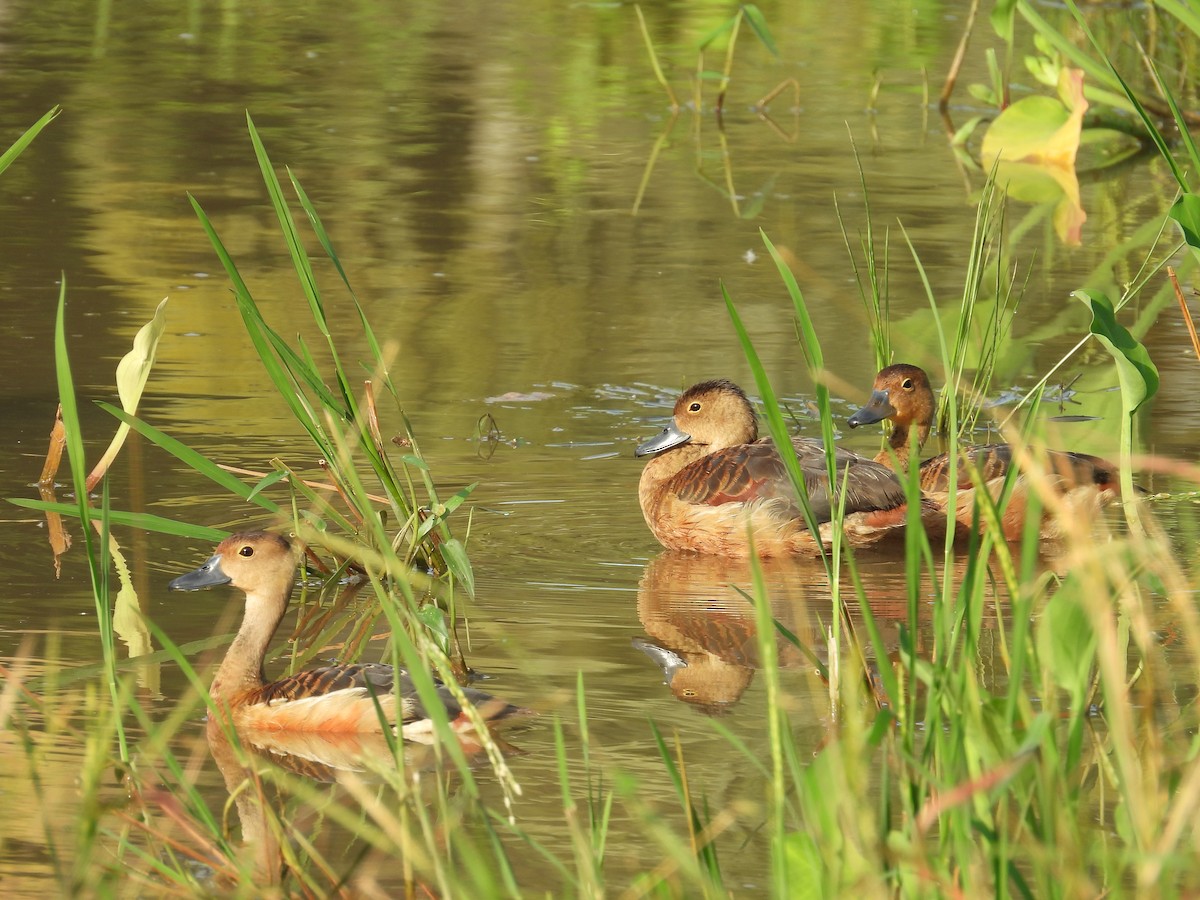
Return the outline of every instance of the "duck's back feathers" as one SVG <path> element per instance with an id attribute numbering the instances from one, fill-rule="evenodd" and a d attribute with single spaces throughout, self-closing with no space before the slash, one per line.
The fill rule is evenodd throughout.
<path id="1" fill-rule="evenodd" d="M 1097 490 L 1119 492 L 1119 472 L 1114 464 L 1099 457 L 1073 451 L 1050 450 L 1046 454 L 1048 474 L 1056 480 L 1064 491 L 1080 487 L 1093 487 Z M 957 490 L 968 490 L 973 484 L 967 466 L 975 467 L 984 483 L 1004 478 L 1015 465 L 1014 448 L 1008 444 L 991 444 L 962 448 L 957 474 Z M 950 459 L 946 453 L 921 462 L 920 481 L 922 489 L 935 492 L 949 491 Z"/>
<path id="2" fill-rule="evenodd" d="M 392 692 L 394 680 L 394 669 L 390 666 L 378 663 L 361 663 L 348 665 L 334 665 L 303 671 L 267 684 L 246 694 L 246 702 L 267 704 L 317 698 L 344 691 L 358 690 L 367 695 L 384 696 Z"/>

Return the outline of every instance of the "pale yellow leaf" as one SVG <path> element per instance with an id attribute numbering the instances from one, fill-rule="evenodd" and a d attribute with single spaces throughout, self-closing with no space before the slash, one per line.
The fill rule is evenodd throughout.
<path id="1" fill-rule="evenodd" d="M 152 319 L 140 329 L 135 337 L 132 350 L 125 355 L 117 366 L 116 379 L 118 394 L 124 412 L 135 414 L 153 365 L 158 344 L 165 329 L 165 305 L 168 298 L 164 298 L 159 304 Z M 130 430 L 128 424 L 122 423 L 105 453 L 88 478 L 87 486 L 90 491 L 104 475 L 119 452 Z"/>

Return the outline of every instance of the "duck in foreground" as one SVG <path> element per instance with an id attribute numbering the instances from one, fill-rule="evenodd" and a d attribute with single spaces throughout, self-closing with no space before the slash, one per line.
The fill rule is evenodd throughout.
<path id="1" fill-rule="evenodd" d="M 830 487 L 823 444 L 817 439 L 794 438 L 791 449 L 798 459 L 820 534 L 815 537 L 805 525 L 798 499 L 775 444 L 768 438 L 759 439 L 754 410 L 744 392 L 730 381 L 716 380 L 693 385 L 675 403 L 672 422 L 657 436 L 638 445 L 635 456 L 654 456 L 645 466 L 639 482 L 639 501 L 646 521 L 656 538 L 667 548 L 736 557 L 747 557 L 752 551 L 763 557 L 797 554 L 815 555 L 831 541 L 838 496 Z M 836 447 L 835 466 L 846 484 L 845 517 L 839 524 L 848 543 L 856 547 L 870 546 L 903 528 L 907 517 L 904 487 L 890 469 L 857 454 Z M 940 515 L 932 509 L 935 524 Z"/>
<path id="2" fill-rule="evenodd" d="M 270 532 L 245 532 L 224 539 L 204 565 L 169 582 L 169 589 L 190 591 L 229 583 L 247 594 L 243 621 L 209 689 L 214 703 L 238 728 L 321 733 L 382 733 L 384 720 L 405 738 L 420 740 L 433 732 L 433 724 L 407 672 L 379 663 L 324 666 L 266 683 L 263 665 L 268 645 L 284 615 L 293 586 L 298 559 L 297 550 L 287 538 Z M 469 687 L 461 691 L 486 722 L 530 712 Z M 470 731 L 472 724 L 450 689 L 435 680 L 437 694 L 455 731 Z M 395 684 L 399 680 L 400 710 L 396 710 Z"/>
<path id="3" fill-rule="evenodd" d="M 883 465 L 906 472 L 911 460 L 917 459 L 933 425 L 935 406 L 933 392 L 926 372 L 915 365 L 895 364 L 882 369 L 876 376 L 868 404 L 848 418 L 850 428 L 890 420 L 893 425 L 888 446 L 874 458 Z M 919 462 L 919 484 L 929 499 L 944 509 L 951 502 L 955 502 L 955 517 L 961 526 L 970 527 L 974 514 L 974 491 L 968 467 L 975 468 L 993 495 L 998 493 L 1014 463 L 1013 448 L 1007 444 L 960 446 L 956 485 L 949 483 L 950 457 L 946 453 Z M 1071 515 L 1090 516 L 1119 496 L 1119 472 L 1113 463 L 1098 457 L 1072 451 L 1051 450 L 1047 452 L 1048 473 Z M 1001 521 L 1006 539 L 1020 540 L 1025 523 L 1026 498 L 1029 488 L 1026 478 L 1019 477 Z M 1040 535 L 1047 539 L 1061 537 L 1061 528 L 1051 516 L 1044 516 Z"/>

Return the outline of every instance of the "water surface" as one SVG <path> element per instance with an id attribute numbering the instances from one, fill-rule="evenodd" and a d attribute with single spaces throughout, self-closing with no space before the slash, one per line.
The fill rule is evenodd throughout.
<path id="1" fill-rule="evenodd" d="M 113 398 L 113 368 L 160 299 L 169 295 L 169 324 L 141 413 L 215 459 L 264 472 L 275 455 L 314 473 L 317 461 L 257 362 L 225 278 L 187 200 L 190 192 L 212 218 L 271 323 L 316 339 L 258 172 L 244 121 L 250 112 L 277 167 L 290 166 L 316 204 L 374 328 L 393 356 L 392 375 L 440 487 L 449 492 L 476 481 L 469 548 L 479 586 L 468 608 L 471 665 L 490 676 L 485 688 L 550 715 L 571 710 L 577 672 L 587 681 L 593 737 L 611 764 L 638 775 L 664 809 L 676 809 L 646 722 L 679 734 L 714 806 L 761 792 L 708 722 L 713 715 L 761 747 L 765 720 L 747 608 L 727 584 L 745 576 L 737 567 L 665 556 L 640 520 L 632 447 L 660 427 L 679 388 L 708 377 L 750 381 L 718 287 L 727 285 L 780 392 L 802 413 L 811 397 L 786 295 L 758 235 L 761 228 L 787 253 L 813 312 L 846 412 L 867 395 L 874 360 L 842 225 L 859 262 L 868 206 L 853 153 L 858 152 L 880 248 L 887 234 L 894 346 L 900 358 L 928 365 L 938 354 L 924 289 L 900 229 L 918 252 L 940 308 L 952 308 L 960 295 L 981 177 L 955 160 L 940 119 L 923 101 L 925 72 L 936 90 L 962 28 L 958 3 L 849 3 L 835 22 L 820 2 L 760 3 L 780 48 L 776 60 L 743 33 L 721 132 L 710 102 L 672 114 L 652 75 L 630 6 L 598 4 L 350 4 L 334 15 L 316 3 L 122 6 L 12 0 L 0 6 L 0 146 L 57 103 L 65 112 L 0 179 L 0 296 L 7 347 L 0 371 L 9 452 L 0 455 L 5 496 L 31 496 L 56 401 L 51 334 L 60 278 L 67 277 L 69 343 L 91 452 L 99 454 L 115 424 L 85 401 Z M 1008 240 L 1026 288 L 995 387 L 1025 390 L 1087 330 L 1086 312 L 1068 293 L 1085 284 L 1118 295 L 1154 247 L 1154 225 L 1171 197 L 1161 163 L 1145 159 L 1082 183 L 1087 220 L 1079 247 L 1062 244 L 1048 208 L 1013 202 Z M 0 523 L 7 598 L 0 606 L 0 657 L 29 654 L 34 672 L 95 665 L 100 658 L 87 574 L 76 552 L 55 581 L 40 519 L 13 508 Z M 1161 368 L 1163 390 L 1138 425 L 1148 449 L 1185 457 L 1200 435 L 1194 398 L 1200 377 L 1182 324 L 1147 295 L 1127 316 Z M 226 632 L 235 599 L 219 593 L 179 599 L 164 584 L 208 553 L 200 543 L 144 534 L 121 535 L 146 612 L 179 644 Z M 133 440 L 110 479 L 113 505 L 231 529 L 260 521 L 168 457 Z M 1113 453 L 1118 405 L 1109 359 L 1095 346 L 1072 357 L 1060 376 L 1078 391 L 1061 411 L 1099 418 L 1063 428 L 1060 445 Z M 540 838 L 567 851 L 548 726 L 524 730 L 514 768 L 525 789 L 521 816 Z M 674 88 L 684 96 L 697 42 L 730 13 L 727 3 L 658 3 L 644 8 Z M 69 834 L 82 745 L 48 738 L 36 765 L 46 784 L 46 832 Z M 775 566 L 779 615 L 812 639 L 829 590 L 810 565 Z M 800 746 L 817 749 L 827 728 L 825 689 L 804 659 L 786 658 Z M 45 892 L 51 868 L 43 840 L 4 831 L 4 881 Z M 330 264 L 317 264 L 344 359 L 366 358 L 354 311 Z M 165 716 L 187 685 L 174 663 L 156 662 L 138 673 L 140 699 Z M 905 616 L 903 581 L 893 560 L 865 565 L 878 616 L 896 622 Z M 27 753 L 9 740 L 0 752 L 0 779 L 13 807 L 31 803 Z M 657 863 L 657 851 L 618 829 L 613 838 L 614 881 Z M 764 855 L 730 855 L 730 884 L 763 890 Z M 789 77 L 801 86 L 797 109 L 784 93 L 763 121 L 750 104 Z M 665 679 L 647 644 L 687 660 L 692 678 Z M 1165 515 L 1181 543 L 1195 533 L 1194 514 L 1184 506 Z M 490 413 L 503 441 L 481 447 L 476 423 Z M 970 52 L 963 82 L 985 81 L 982 49 Z M 961 89 L 951 115 L 958 124 L 980 111 Z M 222 781 L 208 768 L 201 781 L 220 805 Z M 873 452 L 876 435 L 856 433 L 847 442 Z M 553 876 L 528 873 L 528 886 L 555 888 Z M 81 716 L 88 702 L 83 680 L 75 684 Z"/>

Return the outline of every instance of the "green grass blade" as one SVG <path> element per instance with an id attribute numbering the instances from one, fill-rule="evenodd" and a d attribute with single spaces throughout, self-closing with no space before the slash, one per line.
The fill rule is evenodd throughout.
<path id="1" fill-rule="evenodd" d="M 113 510 L 109 514 L 110 521 L 117 525 L 165 534 L 218 542 L 228 536 L 229 532 L 203 526 L 188 524 L 146 513 L 125 512 Z M 8 498 L 8 502 L 16 506 L 41 511 L 55 512 L 97 522 L 103 517 L 100 510 L 85 508 L 82 514 L 79 505 L 22 498 Z"/>
<path id="2" fill-rule="evenodd" d="M 791 444 L 791 438 L 774 392 L 761 361 L 727 290 L 722 283 L 722 291 L 728 311 L 748 363 L 754 376 L 758 391 L 763 401 L 770 434 L 777 447 L 781 448 L 780 456 L 800 499 L 801 510 L 806 524 L 816 540 L 817 546 L 821 546 L 819 525 L 812 510 L 802 470 L 794 453 L 785 452 Z"/>
<path id="3" fill-rule="evenodd" d="M 766 20 L 760 9 L 754 4 L 745 4 L 741 8 L 746 21 L 753 32 L 768 51 L 775 57 L 779 58 L 779 52 L 771 34 Z"/>
<path id="4" fill-rule="evenodd" d="M 175 438 L 110 403 L 98 401 L 97 405 L 136 431 L 152 443 L 181 461 L 198 473 L 245 500 L 255 503 L 271 513 L 280 512 L 279 505 L 265 497 L 257 496 L 260 485 L 248 485 L 201 454 Z"/>
<path id="5" fill-rule="evenodd" d="M 0 173 L 4 172 L 50 122 L 60 114 L 62 108 L 58 104 L 46 113 L 32 126 L 28 129 L 7 149 L 0 156 Z"/>

